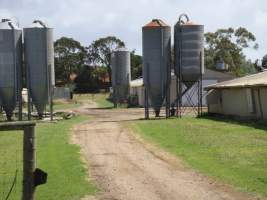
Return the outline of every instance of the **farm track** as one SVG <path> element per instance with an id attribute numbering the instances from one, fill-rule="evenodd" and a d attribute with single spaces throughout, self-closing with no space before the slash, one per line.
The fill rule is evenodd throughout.
<path id="1" fill-rule="evenodd" d="M 143 109 L 103 109 L 97 108 L 95 104 L 91 104 L 75 110 L 75 112 L 95 117 L 91 121 L 79 125 L 73 128 L 72 142 L 81 146 L 82 155 L 86 162 L 90 173 L 90 179 L 94 180 L 101 190 L 95 197 L 86 197 L 81 200 L 240 200 L 257 199 L 236 191 L 231 188 L 222 184 L 213 181 L 183 166 L 182 162 L 178 159 L 161 150 L 155 151 L 155 147 L 139 139 L 129 130 L 123 124 L 125 121 L 138 120 L 143 117 Z"/>

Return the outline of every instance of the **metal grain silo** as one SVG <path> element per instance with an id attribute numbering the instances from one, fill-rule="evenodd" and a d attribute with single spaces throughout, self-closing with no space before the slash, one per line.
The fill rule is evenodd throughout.
<path id="1" fill-rule="evenodd" d="M 125 48 L 117 48 L 111 55 L 111 61 L 112 75 L 112 79 L 113 95 L 114 101 L 119 102 L 126 100 L 129 94 L 129 89 L 131 78 L 131 72 L 130 65 L 131 67 L 130 58 L 130 51 Z"/>
<path id="2" fill-rule="evenodd" d="M 182 83 L 186 85 L 189 89 L 200 77 L 204 72 L 204 58 L 203 60 L 204 54 L 204 25 L 193 24 L 189 19 L 187 15 L 183 14 L 180 17 L 177 23 L 174 28 L 174 39 L 175 61 L 175 65 L 174 67 L 176 75 L 181 78 Z M 186 22 L 182 20 L 182 17 L 185 17 L 187 21 Z"/>
<path id="3" fill-rule="evenodd" d="M 1 105 L 5 111 L 7 116 L 8 120 L 11 120 L 12 115 L 18 101 L 21 100 L 21 89 L 22 83 L 21 85 L 22 76 L 21 72 L 22 64 L 22 31 L 15 23 L 8 19 L 2 19 L 0 23 L 0 99 Z"/>
<path id="4" fill-rule="evenodd" d="M 54 58 L 53 35 L 53 29 L 47 26 L 42 22 L 36 19 L 31 26 L 24 28 L 24 36 L 25 54 L 25 58 L 27 73 L 27 78 L 29 93 L 33 103 L 37 110 L 38 114 L 40 118 L 42 117 L 46 106 L 49 102 L 52 97 L 52 91 L 55 84 L 54 65 Z"/>
<path id="5" fill-rule="evenodd" d="M 143 77 L 146 93 L 150 100 L 151 105 L 154 109 L 156 116 L 159 116 L 160 109 L 164 101 L 166 96 L 168 97 L 168 93 L 171 77 L 171 28 L 161 20 L 157 19 L 153 19 L 153 20 L 142 28 L 143 44 Z M 147 119 L 148 114 L 146 114 Z M 148 111 L 145 112 L 148 113 Z"/>

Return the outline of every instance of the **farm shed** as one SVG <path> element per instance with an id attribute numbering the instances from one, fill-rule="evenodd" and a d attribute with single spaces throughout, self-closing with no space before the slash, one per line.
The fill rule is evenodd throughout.
<path id="1" fill-rule="evenodd" d="M 211 113 L 236 116 L 243 118 L 247 118 L 262 119 L 267 120 L 267 71 L 243 77 L 228 81 L 223 82 L 208 86 L 204 89 L 208 91 L 207 99 L 206 97 L 208 107 L 208 112 Z"/>
<path id="2" fill-rule="evenodd" d="M 206 86 L 220 82 L 233 79 L 235 78 L 235 76 L 229 73 L 225 73 L 213 70 L 207 69 L 205 69 L 205 72 L 203 76 L 203 81 L 202 85 L 203 91 L 203 96 L 205 97 L 207 93 L 204 89 Z M 143 80 L 144 79 L 141 78 L 131 81 L 130 86 L 130 94 L 133 95 L 137 95 L 138 97 L 138 102 L 140 106 L 144 106 L 144 89 Z M 172 103 L 176 98 L 176 76 L 172 73 L 171 79 L 170 92 L 171 97 L 170 98 Z M 195 93 L 192 99 L 192 100 L 196 102 L 197 100 L 197 96 Z M 206 106 L 206 98 L 203 98 L 203 106 Z M 183 104 L 187 106 L 186 98 L 183 99 Z"/>

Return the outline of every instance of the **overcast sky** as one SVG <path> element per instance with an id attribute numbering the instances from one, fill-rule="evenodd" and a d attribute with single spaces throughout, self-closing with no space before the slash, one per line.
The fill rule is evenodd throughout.
<path id="1" fill-rule="evenodd" d="M 35 19 L 39 19 L 43 20 L 54 27 L 55 39 L 64 36 L 71 37 L 79 41 L 84 45 L 88 46 L 92 41 L 104 36 L 113 35 L 123 40 L 129 49 L 136 49 L 137 53 L 141 54 L 142 42 L 141 27 L 154 18 L 159 18 L 165 21 L 169 25 L 173 26 L 181 13 L 187 13 L 193 22 L 205 24 L 205 31 L 214 31 L 219 28 L 234 27 L 242 26 L 254 33 L 259 44 L 259 50 L 248 50 L 245 52 L 248 58 L 254 59 L 260 58 L 267 53 L 267 0 L 0 0 L 0 18 L 13 17 L 18 19 L 21 26 L 29 25 Z"/>

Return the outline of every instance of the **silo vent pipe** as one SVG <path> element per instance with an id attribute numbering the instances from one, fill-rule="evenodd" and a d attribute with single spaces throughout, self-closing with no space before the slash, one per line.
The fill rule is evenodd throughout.
<path id="1" fill-rule="evenodd" d="M 178 23 L 181 24 L 185 24 L 185 23 L 182 18 L 186 18 L 186 22 L 189 22 L 190 20 L 187 14 L 184 13 L 180 15 L 179 18 Z"/>
<path id="2" fill-rule="evenodd" d="M 44 27 L 45 29 L 46 27 L 45 23 L 40 20 L 34 20 L 33 23 L 38 23 Z"/>

